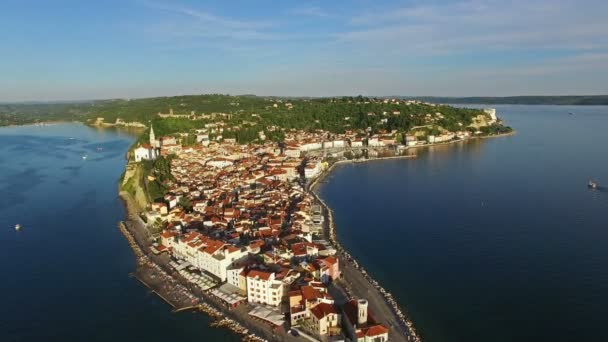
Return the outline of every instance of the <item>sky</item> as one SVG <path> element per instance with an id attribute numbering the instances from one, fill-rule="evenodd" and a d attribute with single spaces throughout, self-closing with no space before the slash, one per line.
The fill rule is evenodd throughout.
<path id="1" fill-rule="evenodd" d="M 300 1 L 234 0 L 227 1 L 161 0 L 0 0 L 0 101 L 69 100 L 163 96 L 186 94 L 217 93 L 289 96 L 394 95 L 421 96 L 484 96 L 608 94 L 608 0 L 364 0 Z"/>

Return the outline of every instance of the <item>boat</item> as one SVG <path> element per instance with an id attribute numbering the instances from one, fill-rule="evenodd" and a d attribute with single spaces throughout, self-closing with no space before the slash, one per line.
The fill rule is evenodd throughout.
<path id="1" fill-rule="evenodd" d="M 573 112 L 569 112 L 569 115 L 574 115 L 574 113 Z"/>
<path id="2" fill-rule="evenodd" d="M 82 158 L 84 160 L 86 160 L 88 156 L 87 155 L 83 155 Z"/>
<path id="3" fill-rule="evenodd" d="M 21 230 L 22 226 L 20 224 L 16 224 L 15 226 L 15 230 L 17 231 Z"/>
<path id="4" fill-rule="evenodd" d="M 597 185 L 598 186 L 596 182 L 590 180 L 588 183 L 588 188 L 593 189 L 597 189 Z"/>

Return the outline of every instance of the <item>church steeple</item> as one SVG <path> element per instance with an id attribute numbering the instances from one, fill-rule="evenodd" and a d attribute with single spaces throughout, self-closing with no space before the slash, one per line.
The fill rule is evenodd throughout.
<path id="1" fill-rule="evenodd" d="M 150 141 L 150 144 L 153 148 L 156 147 L 156 141 L 154 132 L 152 124 L 150 126 L 150 133 L 149 137 Z"/>

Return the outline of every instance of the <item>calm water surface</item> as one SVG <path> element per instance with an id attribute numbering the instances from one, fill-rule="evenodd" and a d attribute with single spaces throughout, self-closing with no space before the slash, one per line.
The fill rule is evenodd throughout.
<path id="1" fill-rule="evenodd" d="M 109 129 L 99 130 L 76 124 L 61 124 L 47 127 L 28 126 L 0 128 L 0 264 L 2 271 L 0 286 L 0 341 L 156 341 L 179 340 L 237 341 L 237 337 L 222 330 L 209 328 L 207 318 L 199 314 L 171 314 L 170 307 L 128 275 L 135 267 L 134 256 L 117 227 L 117 222 L 125 217 L 124 209 L 117 196 L 117 181 L 125 165 L 124 154 L 134 139 L 132 135 Z M 19 233 L 14 230 L 16 222 L 25 227 Z"/>
<path id="2" fill-rule="evenodd" d="M 591 177 L 608 187 L 608 159 L 606 155 L 608 131 L 608 107 L 506 106 L 497 106 L 498 112 L 518 133 L 513 136 L 419 150 L 417 159 L 380 161 L 338 167 L 321 189 L 321 194 L 334 209 L 339 238 L 383 285 L 409 310 L 425 341 L 608 341 L 606 326 L 608 311 L 608 188 L 591 191 L 585 186 Z"/>

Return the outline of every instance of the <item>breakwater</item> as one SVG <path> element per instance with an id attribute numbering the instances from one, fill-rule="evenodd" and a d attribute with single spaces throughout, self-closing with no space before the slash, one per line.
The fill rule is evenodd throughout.
<path id="1" fill-rule="evenodd" d="M 350 160 L 334 162 L 327 170 L 313 181 L 308 188 L 312 196 L 321 204 L 324 209 L 325 220 L 324 227 L 327 238 L 337 251 L 344 269 L 343 273 L 343 277 L 362 278 L 360 279 L 353 279 L 342 286 L 345 291 L 351 298 L 357 292 L 362 293 L 358 287 L 365 286 L 365 281 L 375 290 L 384 303 L 375 303 L 382 310 L 383 304 L 389 308 L 390 312 L 395 316 L 400 332 L 405 335 L 407 341 L 418 342 L 422 340 L 415 328 L 414 323 L 404 309 L 403 310 L 391 293 L 382 287 L 367 271 L 364 267 L 359 264 L 351 254 L 347 252 L 337 239 L 336 228 L 332 210 L 326 203 L 317 193 L 317 186 L 325 177 L 331 173 L 336 165 L 355 162 Z M 407 158 L 415 158 L 416 155 L 402 156 L 368 159 L 361 162 L 382 159 Z M 362 292 L 369 296 L 374 296 L 366 289 Z M 377 315 L 382 312 L 376 312 Z"/>

